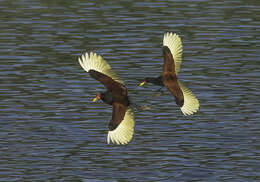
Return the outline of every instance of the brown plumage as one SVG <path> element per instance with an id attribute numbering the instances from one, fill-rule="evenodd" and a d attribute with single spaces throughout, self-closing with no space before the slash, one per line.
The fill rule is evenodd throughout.
<path id="1" fill-rule="evenodd" d="M 198 100 L 192 92 L 179 81 L 177 76 L 180 70 L 180 68 L 182 60 L 182 45 L 181 38 L 176 34 L 170 33 L 166 33 L 164 34 L 163 45 L 163 49 L 162 47 L 164 61 L 162 73 L 163 74 L 158 77 L 146 77 L 144 81 L 138 86 L 140 86 L 144 85 L 146 83 L 150 83 L 163 87 L 165 87 L 171 92 L 175 99 L 176 104 L 179 106 L 184 115 L 189 115 L 197 112 L 199 108 L 199 102 Z"/>
<path id="2" fill-rule="evenodd" d="M 184 102 L 184 98 L 183 93 L 177 81 L 178 80 L 177 77 L 175 70 L 175 65 L 173 57 L 170 50 L 167 46 L 163 46 L 163 50 L 164 62 L 162 76 L 164 86 L 172 93 L 175 98 L 176 104 L 181 107 L 182 107 Z"/>
<path id="3" fill-rule="evenodd" d="M 109 129 L 112 130 L 116 129 L 119 124 L 121 123 L 124 118 L 126 112 L 129 105 L 129 99 L 128 101 L 127 91 L 126 87 L 122 84 L 113 80 L 113 79 L 108 76 L 104 74 L 94 70 L 90 70 L 89 72 L 91 76 L 92 77 L 100 82 L 109 90 L 106 92 L 101 93 L 101 95 L 100 99 L 106 103 L 112 105 L 113 109 L 112 118 L 109 123 Z M 111 101 L 112 99 L 112 103 L 107 101 Z"/>
<path id="4" fill-rule="evenodd" d="M 134 114 L 130 106 L 129 97 L 128 99 L 127 90 L 123 82 L 119 77 L 112 69 L 108 63 L 100 56 L 94 53 L 90 52 L 91 53 L 85 53 L 80 56 L 78 60 L 80 64 L 84 70 L 90 73 L 91 77 L 97 80 L 103 84 L 107 89 L 107 91 L 97 94 L 95 99 L 93 101 L 100 99 L 104 102 L 108 104 L 113 106 L 112 117 L 109 123 L 109 129 L 107 137 L 107 143 L 111 142 L 117 144 L 127 144 L 132 139 L 134 132 Z"/>

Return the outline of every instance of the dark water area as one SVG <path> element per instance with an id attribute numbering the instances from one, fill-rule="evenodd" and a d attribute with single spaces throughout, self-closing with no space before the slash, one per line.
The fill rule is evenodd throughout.
<path id="1" fill-rule="evenodd" d="M 260 104 L 260 71 L 260 1 L 231 0 L 223 2 L 210 0 L 156 1 L 61 1 L 40 0 L 30 1 L 21 0 L 15 1 L 0 0 L 0 175 L 0 181 L 175 181 L 260 181 Z M 126 146 L 106 145 L 107 123 L 111 119 L 112 108 L 100 102 L 94 103 L 92 101 L 98 91 L 106 90 L 101 84 L 89 76 L 78 64 L 77 57 L 86 50 L 94 51 L 103 56 L 125 82 L 132 101 L 140 105 L 148 105 L 151 110 L 135 111 L 135 134 L 133 140 Z M 174 102 L 170 93 L 165 89 L 163 95 L 156 96 L 157 86 L 136 87 L 144 77 L 160 75 L 162 70 L 162 36 L 167 31 L 179 33 L 183 42 L 183 60 L 179 77 L 193 92 L 199 98 L 201 107 L 197 114 L 185 117 Z"/>

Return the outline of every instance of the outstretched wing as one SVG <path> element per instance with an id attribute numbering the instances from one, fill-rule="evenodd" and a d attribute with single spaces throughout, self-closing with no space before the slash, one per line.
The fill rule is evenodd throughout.
<path id="1" fill-rule="evenodd" d="M 168 32 L 164 34 L 163 42 L 163 46 L 167 46 L 170 50 L 173 56 L 175 67 L 176 76 L 179 73 L 182 60 L 182 44 L 181 39 L 177 34 Z"/>
<path id="2" fill-rule="evenodd" d="M 163 54 L 164 58 L 163 71 L 163 75 L 171 73 L 169 74 L 175 74 L 175 64 L 173 58 L 173 57 L 170 50 L 167 46 L 163 46 Z"/>
<path id="3" fill-rule="evenodd" d="M 132 138 L 134 133 L 134 114 L 131 108 L 123 105 L 122 104 L 114 103 L 113 106 L 113 111 L 112 118 L 109 124 L 109 127 L 110 131 L 108 132 L 107 139 L 107 143 L 123 144 L 123 145 L 126 144 L 131 141 Z"/>
<path id="4" fill-rule="evenodd" d="M 89 72 L 92 78 L 93 78 L 101 82 L 106 88 L 112 92 L 113 96 L 115 96 L 120 95 L 125 96 L 127 93 L 126 89 L 124 85 L 120 83 L 115 81 L 110 77 L 104 74 L 94 70 L 89 70 Z"/>
<path id="5" fill-rule="evenodd" d="M 181 106 L 181 110 L 185 116 L 188 115 L 190 115 L 196 113 L 198 110 L 200 105 L 198 100 L 194 94 L 193 95 L 192 91 L 185 86 L 179 81 L 178 82 L 178 83 L 183 93 L 184 98 L 184 102 L 182 108 Z"/>
<path id="6" fill-rule="evenodd" d="M 98 54 L 91 52 L 89 53 L 85 52 L 87 53 L 83 53 L 78 59 L 79 62 L 83 69 L 87 72 L 91 71 L 89 70 L 94 70 L 103 74 L 109 77 L 115 81 L 120 83 L 123 84 L 124 84 L 123 82 L 116 73 L 117 72 L 114 72 L 109 64 L 99 55 L 96 55 Z"/>

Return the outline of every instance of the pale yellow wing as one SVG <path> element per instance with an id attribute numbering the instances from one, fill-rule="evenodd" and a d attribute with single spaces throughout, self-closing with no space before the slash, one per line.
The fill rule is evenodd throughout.
<path id="1" fill-rule="evenodd" d="M 192 91 L 185 86 L 179 81 L 178 82 L 178 83 L 183 93 L 184 99 L 184 103 L 182 107 L 181 106 L 181 110 L 185 116 L 188 115 L 190 115 L 196 113 L 198 110 L 200 105 L 198 99 L 196 97 L 192 92 Z"/>
<path id="2" fill-rule="evenodd" d="M 87 72 L 89 72 L 89 70 L 94 70 L 102 73 L 112 78 L 113 80 L 118 82 L 124 84 L 123 82 L 117 74 L 113 71 L 111 67 L 101 56 L 96 54 L 97 53 L 89 52 L 91 53 L 85 52 L 78 58 L 78 60 L 82 68 Z"/>
<path id="3" fill-rule="evenodd" d="M 183 50 L 181 38 L 175 33 L 168 32 L 164 34 L 163 42 L 163 46 L 167 46 L 170 50 L 173 56 L 175 65 L 175 69 L 176 75 L 179 73 L 181 65 L 182 59 L 182 50 Z"/>
<path id="4" fill-rule="evenodd" d="M 118 126 L 117 128 L 113 130 L 108 132 L 107 139 L 107 143 L 109 144 L 110 142 L 116 144 L 120 145 L 121 143 L 122 145 L 126 144 L 131 141 L 132 138 L 134 133 L 134 124 L 135 126 L 134 119 L 134 114 L 131 108 L 129 107 L 126 112 L 123 120 Z"/>

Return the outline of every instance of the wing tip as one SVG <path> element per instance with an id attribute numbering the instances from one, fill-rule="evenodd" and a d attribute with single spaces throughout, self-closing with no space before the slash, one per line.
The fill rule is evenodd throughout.
<path id="1" fill-rule="evenodd" d="M 89 72 L 89 70 L 94 66 L 91 66 L 94 60 L 96 59 L 97 55 L 97 54 L 91 51 L 92 52 L 87 52 L 87 51 L 83 53 L 78 57 L 78 61 L 83 69 L 87 72 Z"/>
<path id="2" fill-rule="evenodd" d="M 191 99 L 190 97 L 188 103 L 186 100 L 186 104 L 184 101 L 184 105 L 181 108 L 182 113 L 185 115 L 185 116 L 194 114 L 198 112 L 200 105 L 198 100 L 193 94 L 193 96 Z"/>
<path id="3" fill-rule="evenodd" d="M 97 53 L 90 51 L 92 52 L 88 52 L 86 51 L 80 56 L 78 58 L 79 63 L 83 69 L 87 72 L 89 72 L 91 69 L 102 73 L 105 74 L 113 79 L 118 82 L 124 84 L 124 83 L 120 78 L 113 70 L 109 64 L 108 64 L 106 60 L 102 58 L 102 56 L 97 54 Z"/>
<path id="4" fill-rule="evenodd" d="M 128 109 L 124 119 L 116 129 L 112 131 L 108 131 L 107 138 L 107 144 L 110 144 L 110 142 L 113 144 L 121 145 L 125 145 L 129 143 L 132 139 L 134 134 L 134 114 L 132 110 L 133 109 Z"/>
<path id="5" fill-rule="evenodd" d="M 165 32 L 164 35 L 164 39 L 172 39 L 179 38 L 177 39 L 181 40 L 181 36 L 180 38 L 179 34 L 171 32 Z"/>
<path id="6" fill-rule="evenodd" d="M 181 108 L 182 113 L 186 116 L 187 115 L 191 115 L 197 112 L 199 109 L 200 104 L 199 101 L 189 88 L 187 87 L 182 83 L 178 80 L 178 83 L 183 93 L 184 99 L 184 103 L 182 107 Z"/>
<path id="7" fill-rule="evenodd" d="M 182 59 L 182 55 L 183 49 L 181 37 L 176 33 L 170 32 L 166 32 L 165 34 L 164 32 L 163 42 L 163 46 L 167 46 L 170 50 L 173 56 L 175 64 L 175 68 L 176 74 L 178 74 L 180 70 Z"/>
<path id="8" fill-rule="evenodd" d="M 199 108 L 193 109 L 194 110 L 190 110 L 183 108 L 181 108 L 181 110 L 184 116 L 186 116 L 194 114 L 198 112 Z"/>

